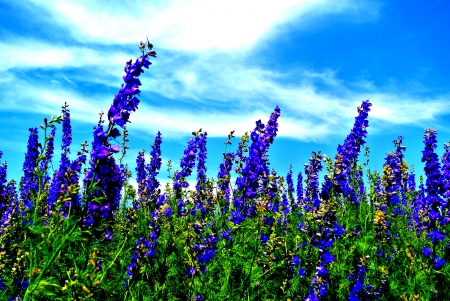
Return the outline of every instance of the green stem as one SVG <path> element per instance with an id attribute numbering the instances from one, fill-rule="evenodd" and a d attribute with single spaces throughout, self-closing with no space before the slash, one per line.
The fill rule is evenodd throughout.
<path id="1" fill-rule="evenodd" d="M 23 300 L 26 301 L 29 299 L 38 286 L 44 274 L 47 270 L 50 267 L 60 251 L 73 232 L 76 228 L 78 226 L 74 225 L 67 235 L 66 234 L 61 243 L 57 248 L 50 259 L 46 264 L 33 284 L 32 286 L 31 284 L 27 290 Z M 32 288 L 31 291 L 29 288 Z M 30 279 L 31 281 L 31 276 Z"/>
<path id="2" fill-rule="evenodd" d="M 101 282 L 106 274 L 106 273 L 114 264 L 114 263 L 119 255 L 122 251 L 126 243 L 128 236 L 128 234 L 125 238 L 125 240 L 123 244 L 122 245 L 122 246 L 119 251 L 116 255 L 113 261 L 110 265 L 105 271 L 105 272 L 101 278 L 100 281 Z"/>

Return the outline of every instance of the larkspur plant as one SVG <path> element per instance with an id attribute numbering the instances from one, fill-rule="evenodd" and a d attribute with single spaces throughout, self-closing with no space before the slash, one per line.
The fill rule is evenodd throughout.
<path id="1" fill-rule="evenodd" d="M 148 57 L 157 57 L 152 44 L 147 41 L 138 45 L 143 55 L 125 65 L 122 85 L 106 115 L 102 111 L 94 130 L 91 148 L 84 142 L 73 160 L 71 154 L 72 131 L 69 106 L 64 104 L 61 117 L 46 119 L 41 126 L 44 136 L 40 144 L 37 128 L 31 128 L 20 182 L 7 181 L 7 163 L 0 164 L 0 300 L 332 300 L 450 300 L 450 241 L 448 235 L 450 217 L 448 203 L 450 196 L 450 144 L 444 144 L 445 152 L 440 159 L 436 151 L 437 131 L 430 129 L 425 130 L 423 156 L 425 178 L 416 182 L 414 168 L 406 163 L 402 136 L 394 141 L 394 151 L 388 152 L 381 172 L 368 170 L 369 147 L 365 148 L 366 163 L 361 164 L 359 159 L 369 125 L 370 101 L 362 101 L 353 127 L 333 158 L 315 151 L 294 182 L 292 165 L 285 179 L 270 167 L 268 152 L 277 134 L 281 110 L 276 106 L 267 124 L 257 120 L 254 130 L 242 136 L 235 151 L 226 150 L 232 143 L 234 131 L 229 134 L 216 180 L 206 178 L 207 134 L 201 130 L 193 132 L 177 170 L 172 171 L 172 161 L 168 163 L 169 178 L 174 182 L 162 188 L 158 176 L 161 166 L 162 133 L 158 132 L 150 151 L 150 163 L 145 163 L 145 149 L 136 158 L 136 189 L 129 184 L 131 173 L 122 162 L 128 147 L 126 124 L 139 104 L 140 76 L 151 64 Z M 61 163 L 52 173 L 50 169 L 57 135 L 56 124 L 62 124 Z M 196 175 L 196 187 L 189 187 L 188 178 Z M 327 173 L 321 182 L 319 174 L 325 166 Z"/>

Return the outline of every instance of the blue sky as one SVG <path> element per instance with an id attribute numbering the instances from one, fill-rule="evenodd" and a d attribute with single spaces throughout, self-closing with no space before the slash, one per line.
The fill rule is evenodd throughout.
<path id="1" fill-rule="evenodd" d="M 334 157 L 338 143 L 342 143 L 352 128 L 357 106 L 368 98 L 373 104 L 369 119 L 367 144 L 371 149 L 370 169 L 381 169 L 386 152 L 393 150 L 393 141 L 401 134 L 407 147 L 406 159 L 420 174 L 424 165 L 420 162 L 424 129 L 432 127 L 438 131 L 439 155 L 443 152 L 442 144 L 450 140 L 450 72 L 450 37 L 448 33 L 450 5 L 447 1 L 319 1 L 247 1 L 243 0 L 137 1 L 55 1 L 51 0 L 15 1 L 0 0 L 0 103 L 0 149 L 8 165 L 8 179 L 20 180 L 29 127 L 38 127 L 44 118 L 60 114 L 60 108 L 66 101 L 70 105 L 74 135 L 72 150 L 74 156 L 82 141 L 92 142 L 92 127 L 97 123 L 99 111 L 107 111 L 122 82 L 124 62 L 139 55 L 137 44 L 147 37 L 153 43 L 158 56 L 141 77 L 142 84 L 139 109 L 131 115 L 129 129 L 130 149 L 125 161 L 134 172 L 137 152 L 142 149 L 150 150 L 156 133 L 160 131 L 163 137 L 162 154 L 164 164 L 171 159 L 176 169 L 192 131 L 201 128 L 208 133 L 208 177 L 216 177 L 228 133 L 234 129 L 237 137 L 227 151 L 235 150 L 240 135 L 253 129 L 256 120 L 267 121 L 275 106 L 280 106 L 279 132 L 270 152 L 271 164 L 281 175 L 285 175 L 291 163 L 295 174 L 302 170 L 312 151 L 320 150 L 330 157 Z M 57 131 L 56 148 L 60 145 L 61 132 Z M 168 175 L 163 165 L 162 180 Z"/>

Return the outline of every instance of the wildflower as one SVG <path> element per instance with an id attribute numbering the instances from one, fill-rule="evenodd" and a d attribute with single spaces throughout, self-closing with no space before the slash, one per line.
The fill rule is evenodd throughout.
<path id="1" fill-rule="evenodd" d="M 442 195 L 447 201 L 450 197 L 450 142 L 444 144 L 444 153 L 441 159 L 442 165 L 441 172 L 442 170 Z"/>
<path id="2" fill-rule="evenodd" d="M 302 207 L 303 209 L 303 197 L 304 193 L 303 188 L 303 179 L 302 174 L 303 173 L 299 172 L 297 178 L 297 205 Z"/>
<path id="3" fill-rule="evenodd" d="M 198 141 L 197 144 L 198 153 L 197 158 L 198 162 L 197 167 L 197 179 L 196 190 L 197 192 L 204 191 L 206 191 L 202 184 L 205 184 L 206 180 L 206 171 L 207 169 L 205 165 L 205 162 L 207 154 L 206 144 L 207 134 L 206 132 L 202 133 L 201 133 Z"/>
<path id="4" fill-rule="evenodd" d="M 162 139 L 161 134 L 159 130 L 154 140 L 150 154 L 151 158 L 149 163 L 146 167 L 147 171 L 147 178 L 146 183 L 149 194 L 154 201 L 157 199 L 154 195 L 160 184 L 156 178 L 159 173 L 162 164 L 161 155 L 161 147 Z"/>
<path id="5" fill-rule="evenodd" d="M 227 240 L 232 241 L 232 236 L 230 234 L 231 229 L 227 229 L 229 230 L 223 231 L 221 233 L 222 238 Z"/>
<path id="6" fill-rule="evenodd" d="M 178 216 L 181 217 L 185 212 L 185 203 L 181 196 L 182 188 L 185 188 L 189 186 L 185 179 L 192 174 L 192 170 L 195 166 L 195 161 L 197 149 L 197 145 L 198 137 L 195 132 L 195 139 L 190 138 L 188 142 L 188 146 L 189 147 L 185 148 L 183 157 L 180 160 L 180 166 L 182 169 L 181 171 L 174 174 L 174 181 L 173 188 L 175 191 L 176 198 L 178 199 L 177 209 L 178 207 Z"/>
<path id="7" fill-rule="evenodd" d="M 437 131 L 432 129 L 426 129 L 424 136 L 424 141 L 425 147 L 423 151 L 422 162 L 426 162 L 425 163 L 424 171 L 426 176 L 426 188 L 425 190 L 427 194 L 426 201 L 426 205 L 432 206 L 430 212 L 433 211 L 435 216 L 429 215 L 430 219 L 433 223 L 434 228 L 436 220 L 440 220 L 441 218 L 438 210 L 447 204 L 441 199 L 440 195 L 442 194 L 444 185 L 443 178 L 441 174 L 441 168 L 438 156 L 435 152 L 437 142 L 436 137 Z"/>
<path id="8" fill-rule="evenodd" d="M 146 194 L 148 193 L 148 189 L 146 190 L 145 188 L 146 184 L 147 172 L 145 168 L 145 163 L 144 150 L 143 150 L 138 153 L 138 155 L 136 159 L 136 181 L 138 185 L 138 199 L 136 203 L 135 201 L 134 208 L 137 209 L 140 207 L 139 204 L 140 202 L 141 204 L 145 202 Z"/>
<path id="9" fill-rule="evenodd" d="M 54 126 L 49 136 L 45 138 L 47 139 L 44 157 L 40 162 L 39 167 L 39 169 L 42 175 L 41 188 L 42 189 L 43 189 L 45 185 L 50 179 L 47 172 L 48 166 L 52 159 L 54 151 L 54 138 L 56 133 L 56 129 Z"/>
<path id="10" fill-rule="evenodd" d="M 249 156 L 245 162 L 245 166 L 242 170 L 241 175 L 236 181 L 237 188 L 235 193 L 241 192 L 243 193 L 235 198 L 231 212 L 232 217 L 230 218 L 235 224 L 242 222 L 241 218 L 246 216 L 250 217 L 255 214 L 255 204 L 249 201 L 255 199 L 262 188 L 267 186 L 269 174 L 267 152 L 276 135 L 278 125 L 277 120 L 280 115 L 280 109 L 276 107 L 271 115 L 267 127 L 258 120 L 255 127 L 250 136 L 252 142 L 249 149 Z"/>
<path id="11" fill-rule="evenodd" d="M 331 255 L 329 251 L 327 251 L 321 256 L 325 263 L 330 264 L 335 258 L 335 257 Z"/>
<path id="12" fill-rule="evenodd" d="M 427 244 L 426 246 L 422 248 L 422 253 L 424 256 L 424 257 L 428 258 L 433 252 L 429 247 Z"/>
<path id="13" fill-rule="evenodd" d="M 38 144 L 38 139 L 37 128 L 29 128 L 30 134 L 28 140 L 27 148 L 27 152 L 25 156 L 25 160 L 23 166 L 24 175 L 20 183 L 21 188 L 20 191 L 20 197 L 24 204 L 25 210 L 31 210 L 33 206 L 32 201 L 32 195 L 38 191 L 38 179 L 35 173 L 35 169 L 37 166 L 37 160 L 39 155 Z"/>
<path id="14" fill-rule="evenodd" d="M 433 260 L 433 262 L 436 264 L 432 267 L 434 267 L 434 269 L 438 270 L 447 262 L 443 259 L 441 259 L 436 255 Z"/>
<path id="15" fill-rule="evenodd" d="M 195 276 L 196 272 L 196 271 L 195 267 L 189 267 L 188 266 L 187 271 L 188 278 L 193 278 Z"/>
<path id="16" fill-rule="evenodd" d="M 234 157 L 235 159 L 235 153 L 226 153 L 228 154 L 224 154 L 223 163 L 220 164 L 219 170 L 217 178 L 218 178 L 218 188 L 221 193 L 223 193 L 224 197 L 226 201 L 224 205 L 221 210 L 223 214 L 228 211 L 229 207 L 230 195 L 230 172 L 232 168 L 233 162 Z"/>
<path id="17" fill-rule="evenodd" d="M 201 294 L 197 294 L 194 299 L 196 301 L 202 301 L 203 299 L 202 300 L 202 295 Z"/>
<path id="18" fill-rule="evenodd" d="M 432 240 L 433 244 L 435 244 L 439 241 L 441 241 L 445 238 L 445 234 L 443 232 L 436 230 L 438 229 L 432 229 L 434 230 L 426 235 Z"/>
<path id="19" fill-rule="evenodd" d="M 262 246 L 266 246 L 267 242 L 269 239 L 269 238 L 266 234 L 262 233 L 264 234 L 261 234 L 259 238 L 261 241 Z"/>
<path id="20" fill-rule="evenodd" d="M 291 261 L 291 265 L 295 266 L 296 267 L 298 266 L 300 262 L 299 263 L 299 259 L 297 255 L 294 255 Z"/>
<path id="21" fill-rule="evenodd" d="M 144 54 L 132 64 L 132 60 L 126 63 L 124 70 L 126 74 L 123 78 L 125 85 L 122 84 L 118 94 L 116 94 L 107 115 L 109 123 L 105 130 L 103 126 L 104 121 L 102 119 L 103 113 L 100 113 L 100 120 L 98 124 L 94 129 L 94 138 L 92 145 L 90 164 L 90 168 L 86 172 L 84 181 L 87 198 L 87 210 L 82 222 L 84 226 L 97 228 L 99 223 L 103 220 L 113 222 L 113 213 L 118 209 L 121 195 L 121 191 L 125 178 L 125 173 L 124 166 L 116 164 L 113 154 L 118 152 L 119 148 L 110 144 L 111 140 L 119 136 L 120 132 L 115 126 L 123 127 L 129 120 L 130 112 L 136 110 L 140 100 L 135 97 L 139 94 L 140 79 L 138 79 L 144 68 L 148 69 L 151 63 L 148 59 L 149 54 Z M 147 43 L 151 55 L 155 55 L 151 44 Z"/>
<path id="22" fill-rule="evenodd" d="M 361 146 L 366 143 L 364 139 L 367 135 L 368 119 L 367 121 L 368 114 L 372 105 L 368 100 L 365 100 L 358 109 L 358 115 L 355 119 L 355 122 L 353 127 L 343 144 L 338 146 L 337 153 L 335 159 L 335 164 L 333 178 L 337 185 L 336 193 L 342 193 L 346 198 L 349 197 L 355 204 L 359 204 L 353 189 L 350 188 L 350 172 L 353 167 L 355 167 L 357 159 L 360 153 Z"/>
<path id="23" fill-rule="evenodd" d="M 310 163 L 305 165 L 306 182 L 307 184 L 305 195 L 304 208 L 302 208 L 306 211 L 311 211 L 312 207 L 319 208 L 321 201 L 319 198 L 319 186 L 318 175 L 322 169 L 322 157 L 319 150 L 318 154 L 317 152 L 312 152 L 312 157 L 309 158 Z"/>

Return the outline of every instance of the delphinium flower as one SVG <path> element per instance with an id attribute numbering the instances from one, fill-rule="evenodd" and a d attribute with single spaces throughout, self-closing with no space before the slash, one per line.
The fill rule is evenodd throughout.
<path id="1" fill-rule="evenodd" d="M 127 269 L 127 275 L 123 286 L 129 285 L 130 278 L 133 277 L 133 281 L 137 281 L 140 279 L 136 273 L 138 271 L 147 264 L 154 266 L 155 262 L 153 258 L 156 256 L 158 240 L 161 233 L 160 225 L 163 219 L 172 216 L 172 211 L 167 201 L 166 195 L 162 194 L 155 198 L 156 200 L 151 207 L 150 220 L 148 228 L 151 232 L 147 239 L 140 237 L 136 243 L 136 247 L 134 248 L 130 263 Z M 158 149 L 161 142 L 159 133 L 155 140 L 155 144 L 158 144 Z M 156 165 L 155 176 L 160 168 Z M 154 152 L 155 158 L 160 158 Z"/>
<path id="2" fill-rule="evenodd" d="M 188 142 L 188 146 L 189 147 L 185 148 L 183 157 L 180 159 L 180 163 L 181 171 L 176 171 L 174 174 L 174 180 L 173 187 L 177 201 L 178 217 L 180 217 L 185 214 L 186 210 L 185 206 L 186 206 L 185 202 L 182 197 L 182 189 L 188 187 L 189 185 L 185 179 L 190 176 L 195 165 L 196 154 L 197 150 L 198 134 L 199 133 L 193 132 L 194 138 L 190 138 Z"/>
<path id="3" fill-rule="evenodd" d="M 292 165 L 291 165 L 286 177 L 287 189 L 287 195 L 293 211 L 297 210 L 298 206 L 298 204 L 295 200 L 294 195 L 294 185 L 292 175 L 293 175 L 292 170 Z"/>
<path id="4" fill-rule="evenodd" d="M 349 300 L 353 301 L 357 301 L 366 299 L 368 293 L 364 291 L 365 287 L 364 283 L 366 276 L 367 270 L 362 266 L 364 265 L 357 265 L 357 268 L 353 273 L 349 274 L 349 280 L 352 281 L 351 288 L 351 290 L 349 294 Z"/>
<path id="5" fill-rule="evenodd" d="M 4 185 L 7 183 L 7 164 L 8 163 L 4 162 L 0 164 L 0 216 L 8 205 L 6 202 L 6 193 L 7 195 L 6 187 L 8 186 Z M 0 159 L 1 159 L 3 155 L 3 151 L 0 151 Z"/>
<path id="6" fill-rule="evenodd" d="M 192 278 L 198 275 L 207 273 L 207 264 L 214 259 L 217 249 L 217 243 L 220 241 L 212 226 L 215 224 L 208 224 L 203 221 L 198 220 L 189 225 L 187 231 L 190 235 L 186 239 L 186 243 L 192 257 L 196 257 L 196 260 L 187 269 L 187 277 Z M 223 238 L 232 241 L 230 234 L 230 231 L 226 231 L 221 234 Z"/>
<path id="7" fill-rule="evenodd" d="M 47 203 L 49 213 L 55 210 L 55 206 L 59 206 L 59 212 L 62 216 L 67 217 L 70 211 L 73 214 L 80 209 L 80 204 L 78 190 L 81 173 L 81 167 L 86 161 L 86 155 L 87 151 L 85 148 L 86 144 L 82 144 L 82 149 L 77 154 L 77 158 L 73 161 L 69 160 L 70 147 L 72 140 L 72 135 L 69 106 L 66 102 L 62 109 L 62 114 L 63 118 L 62 125 L 62 132 L 61 155 L 60 164 L 58 170 L 54 173 L 50 187 Z"/>
<path id="8" fill-rule="evenodd" d="M 136 181 L 138 185 L 137 195 L 137 199 L 135 203 L 134 204 L 134 208 L 138 210 L 141 206 L 138 204 L 142 204 L 146 202 L 147 195 L 148 193 L 148 189 L 144 189 L 146 188 L 146 184 L 147 172 L 145 167 L 145 163 L 144 150 L 143 150 L 138 153 L 136 160 Z"/>
<path id="9" fill-rule="evenodd" d="M 56 132 L 56 127 L 53 127 L 50 134 L 46 139 L 46 146 L 44 154 L 44 158 L 40 161 L 39 165 L 39 169 L 41 173 L 42 177 L 41 182 L 41 190 L 43 190 L 45 185 L 51 179 L 48 175 L 48 167 L 49 163 L 51 163 L 53 157 L 54 151 L 54 139 Z"/>
<path id="10" fill-rule="evenodd" d="M 147 178 L 146 183 L 149 195 L 153 202 L 155 202 L 159 196 L 156 193 L 158 189 L 160 184 L 157 178 L 162 164 L 161 155 L 161 148 L 162 140 L 161 133 L 158 131 L 153 144 L 152 149 L 150 153 L 150 163 L 146 166 L 147 172 Z"/>
<path id="11" fill-rule="evenodd" d="M 319 198 L 319 174 L 322 169 L 322 155 L 318 152 L 312 152 L 312 157 L 309 158 L 310 163 L 305 165 L 306 184 L 304 201 L 302 210 L 308 211 L 312 211 L 314 207 L 317 209 L 319 208 L 321 202 Z"/>
<path id="12" fill-rule="evenodd" d="M 7 236 L 5 233 L 10 232 L 10 227 L 12 224 L 14 219 L 18 218 L 17 217 L 19 207 L 18 194 L 15 186 L 16 182 L 12 179 L 3 189 L 1 196 L 0 203 L 0 248 L 8 245 L 4 240 Z M 16 235 L 13 233 L 9 233 L 10 239 Z M 6 167 L 5 163 L 2 167 Z"/>
<path id="13" fill-rule="evenodd" d="M 358 115 L 355 119 L 354 126 L 345 140 L 343 145 L 339 145 L 335 159 L 335 171 L 333 175 L 333 179 L 337 186 L 335 189 L 335 193 L 342 193 L 345 198 L 350 198 L 350 200 L 356 204 L 359 204 L 354 191 L 350 187 L 353 175 L 351 174 L 352 168 L 356 167 L 356 162 L 361 150 L 361 146 L 366 143 L 364 139 L 367 135 L 368 119 L 367 121 L 368 114 L 372 105 L 368 100 L 365 100 L 358 109 Z"/>
<path id="14" fill-rule="evenodd" d="M 227 229 L 227 230 L 221 232 L 221 235 L 222 239 L 226 240 L 230 242 L 233 242 L 233 238 L 230 232 L 231 232 L 231 229 Z M 225 245 L 225 248 L 229 247 L 227 246 L 229 245 Z"/>
<path id="15" fill-rule="evenodd" d="M 406 171 L 405 169 L 404 156 L 403 151 L 406 150 L 406 147 L 402 145 L 403 137 L 399 135 L 398 140 L 394 140 L 393 142 L 397 149 L 393 152 L 388 153 L 385 159 L 384 170 L 385 172 L 383 180 L 383 184 L 385 188 L 387 200 L 387 205 L 394 206 L 402 204 L 399 195 L 400 189 L 404 189 L 405 183 L 403 175 Z"/>
<path id="16" fill-rule="evenodd" d="M 297 176 L 297 183 L 296 206 L 302 208 L 304 208 L 304 203 L 303 205 L 304 199 L 303 181 L 303 177 L 301 172 L 299 172 Z"/>
<path id="17" fill-rule="evenodd" d="M 447 202 L 447 204 L 450 199 L 450 142 L 444 144 L 444 153 L 441 159 L 442 167 L 442 192 L 443 190 L 442 196 Z"/>
<path id="18" fill-rule="evenodd" d="M 37 128 L 29 128 L 30 133 L 27 145 L 27 152 L 25 155 L 25 160 L 23 166 L 24 175 L 20 183 L 20 198 L 23 205 L 22 211 L 22 215 L 24 215 L 26 211 L 30 211 L 34 205 L 32 202 L 32 198 L 38 190 L 38 178 L 34 170 L 37 168 L 37 160 L 39 155 L 38 144 L 38 137 Z"/>
<path id="19" fill-rule="evenodd" d="M 201 244 L 195 244 L 190 247 L 197 252 L 197 261 L 203 274 L 205 274 L 207 270 L 206 266 L 208 262 L 212 261 L 214 258 L 217 250 L 217 246 L 216 246 L 219 241 L 219 240 L 218 236 L 213 233 L 212 233 L 203 238 L 202 236 L 203 243 Z"/>
<path id="20" fill-rule="evenodd" d="M 316 271 L 312 278 L 312 283 L 310 289 L 310 293 L 305 300 L 326 300 L 329 284 L 329 273 L 327 269 L 329 265 L 333 262 L 335 258 L 330 252 L 335 240 L 341 237 L 345 231 L 342 226 L 339 226 L 335 208 L 339 206 L 336 198 L 331 198 L 331 191 L 333 183 L 330 177 L 326 176 L 321 193 L 322 199 L 319 198 L 319 188 L 318 175 L 322 168 L 322 154 L 313 152 L 313 156 L 309 159 L 310 163 L 305 165 L 306 183 L 307 184 L 304 205 L 305 214 L 306 221 L 310 222 L 314 219 L 318 229 L 311 233 L 307 233 L 311 240 L 311 245 L 319 251 L 320 259 L 316 265 Z M 311 227 L 306 227 L 303 219 L 298 227 L 299 230 L 309 232 L 313 231 Z"/>
<path id="21" fill-rule="evenodd" d="M 382 188 L 378 187 L 376 192 L 377 198 L 376 202 L 374 203 L 375 209 L 374 223 L 375 227 L 375 231 L 374 235 L 378 243 L 385 245 L 390 245 L 391 238 L 396 235 L 396 229 L 392 228 L 390 220 L 391 214 L 392 211 L 387 211 L 388 207 L 392 209 L 394 215 L 399 214 L 404 215 L 405 213 L 402 207 L 404 200 L 399 199 L 400 190 L 405 189 L 406 180 L 403 175 L 406 174 L 407 167 L 403 159 L 403 152 L 406 148 L 402 143 L 403 137 L 399 136 L 398 140 L 393 140 L 396 150 L 387 154 L 383 168 L 383 175 L 381 180 Z M 386 258 L 390 258 L 390 254 L 386 252 Z"/>
<path id="22" fill-rule="evenodd" d="M 92 146 L 90 164 L 90 169 L 86 172 L 84 181 L 85 185 L 85 195 L 87 195 L 87 205 L 86 212 L 83 218 L 82 222 L 85 227 L 90 227 L 97 229 L 100 225 L 101 221 L 113 222 L 113 213 L 119 208 L 120 196 L 121 190 L 124 182 L 124 178 L 120 166 L 116 164 L 112 153 L 118 152 L 118 149 L 111 147 L 106 147 L 108 138 L 107 133 L 103 130 L 102 119 L 95 128 L 94 135 L 94 139 Z M 93 182 L 96 185 L 91 189 Z M 100 234 L 95 230 L 96 234 Z"/>
<path id="23" fill-rule="evenodd" d="M 135 275 L 145 264 L 148 258 L 152 258 L 155 254 L 155 248 L 157 240 L 157 234 L 153 231 L 149 236 L 149 240 L 142 237 L 136 242 L 136 246 L 133 250 L 133 254 L 131 258 L 131 262 L 127 269 L 127 273 L 125 281 L 123 285 L 124 287 L 129 285 L 130 278 L 133 277 L 137 279 L 138 275 Z"/>
<path id="24" fill-rule="evenodd" d="M 437 131 L 430 129 L 425 130 L 424 139 L 425 149 L 421 152 L 423 153 L 422 160 L 425 164 L 424 170 L 426 178 L 426 193 L 425 204 L 431 224 L 432 229 L 438 226 L 438 225 L 443 218 L 440 212 L 442 210 L 448 205 L 441 197 L 444 185 L 441 173 L 441 168 L 438 156 L 435 152 L 437 142 L 436 137 Z"/>
<path id="25" fill-rule="evenodd" d="M 206 186 L 207 182 L 206 171 L 207 169 L 205 163 L 207 155 L 207 150 L 206 146 L 207 138 L 207 132 L 202 132 L 204 133 L 200 133 L 199 138 L 197 144 L 197 175 L 196 192 L 194 197 L 195 201 L 193 208 L 191 208 L 191 215 L 194 216 L 198 211 L 204 215 L 208 211 L 209 205 L 205 203 L 207 196 L 207 190 Z"/>
<path id="26" fill-rule="evenodd" d="M 426 223 L 422 223 L 427 233 L 426 236 L 430 238 L 433 246 L 433 251 L 436 251 L 436 246 L 439 242 L 444 240 L 446 236 L 444 232 L 440 229 L 440 225 L 446 224 L 446 220 L 442 214 L 445 210 L 447 206 L 447 202 L 441 197 L 444 193 L 443 189 L 445 184 L 444 179 L 441 172 L 441 168 L 438 156 L 435 152 L 437 142 L 436 137 L 437 131 L 430 129 L 425 129 L 424 140 L 425 147 L 423 151 L 422 162 L 425 162 L 424 170 L 426 178 L 426 186 L 425 190 L 426 194 L 423 199 L 419 210 L 422 214 L 422 218 L 428 219 Z M 433 262 L 435 263 L 433 267 L 436 269 L 440 269 L 443 264 L 445 264 L 445 260 L 440 258 L 435 252 L 434 255 Z"/>
<path id="27" fill-rule="evenodd" d="M 233 200 L 233 207 L 231 211 L 231 215 L 230 220 L 236 224 L 238 224 L 245 220 L 246 216 L 252 216 L 254 212 L 248 211 L 251 204 L 247 204 L 247 200 L 256 198 L 260 183 L 258 181 L 264 172 L 269 173 L 264 156 L 266 148 L 266 145 L 262 137 L 264 129 L 264 123 L 263 125 L 260 120 L 256 122 L 256 127 L 250 135 L 252 142 L 249 149 L 249 157 L 246 159 L 245 166 L 242 170 L 242 176 L 238 177 L 236 181 L 236 187 L 235 196 Z M 236 195 L 237 190 L 241 192 L 239 195 Z"/>
<path id="28" fill-rule="evenodd" d="M 119 152 L 119 146 L 110 144 L 112 140 L 120 135 L 120 131 L 116 126 L 123 127 L 129 120 L 130 112 L 136 110 L 140 100 L 136 96 L 140 92 L 139 87 L 141 83 L 138 77 L 144 72 L 143 67 L 148 69 L 151 64 L 148 58 L 151 56 L 156 57 L 156 53 L 152 50 L 153 46 L 150 42 L 144 43 L 141 42 L 140 46 L 142 54 L 133 64 L 131 59 L 124 67 L 126 74 L 123 78 L 125 85 L 122 84 L 119 92 L 114 98 L 107 115 L 109 123 L 106 129 L 104 130 L 102 117 L 103 113 L 100 114 L 100 120 L 98 124 L 94 129 L 94 139 L 92 143 L 90 166 L 86 173 L 84 181 L 85 185 L 85 194 L 87 197 L 87 206 L 86 213 L 83 219 L 83 226 L 96 228 L 101 221 L 113 222 L 113 214 L 119 207 L 121 191 L 124 181 L 124 176 L 122 172 L 122 168 L 116 164 L 113 154 Z M 148 53 L 144 54 L 146 46 L 148 49 Z"/>
<path id="29" fill-rule="evenodd" d="M 249 149 L 249 155 L 245 162 L 245 166 L 241 172 L 241 176 L 237 178 L 236 183 L 237 188 L 235 190 L 230 220 L 235 224 L 239 224 L 247 218 L 255 215 L 255 203 L 248 201 L 253 200 L 257 197 L 260 190 L 267 185 L 269 172 L 268 165 L 267 151 L 270 145 L 273 141 L 276 135 L 277 129 L 277 119 L 280 115 L 280 109 L 276 107 L 269 120 L 267 127 L 258 120 L 255 127 L 250 136 L 252 142 Z"/>
<path id="30" fill-rule="evenodd" d="M 23 289 L 28 283 L 27 277 L 28 261 L 26 257 L 27 254 L 21 250 L 21 243 L 23 239 L 23 231 L 20 224 L 21 214 L 19 207 L 19 199 L 16 187 L 16 182 L 12 179 L 4 188 L 2 195 L 1 203 L 8 204 L 0 212 L 0 291 L 4 291 L 0 295 L 6 298 L 5 293 L 22 295 L 17 291 Z M 21 284 L 23 280 L 24 285 Z"/>
<path id="31" fill-rule="evenodd" d="M 196 190 L 197 192 L 204 191 L 206 191 L 205 190 L 204 183 L 205 185 L 207 179 L 206 176 L 206 171 L 207 169 L 205 165 L 205 161 L 207 156 L 207 150 L 206 146 L 207 136 L 207 132 L 203 132 L 205 133 L 201 133 L 197 144 L 198 153 L 197 158 L 198 163 L 197 166 L 197 179 Z"/>
<path id="32" fill-rule="evenodd" d="M 221 207 L 221 213 L 224 214 L 229 211 L 230 197 L 230 191 L 231 193 L 230 183 L 231 177 L 230 172 L 233 165 L 233 161 L 235 157 L 235 153 L 230 153 L 224 154 L 223 162 L 220 165 L 218 174 L 217 179 L 218 177 L 218 188 L 219 192 L 225 200 L 224 204 Z"/>
<path id="33" fill-rule="evenodd" d="M 241 173 L 244 165 L 247 158 L 248 157 L 244 154 L 248 152 L 248 144 L 250 137 L 246 131 L 238 144 L 238 149 L 236 153 L 235 158 L 236 165 L 234 169 L 234 170 L 238 175 L 242 175 Z"/>

